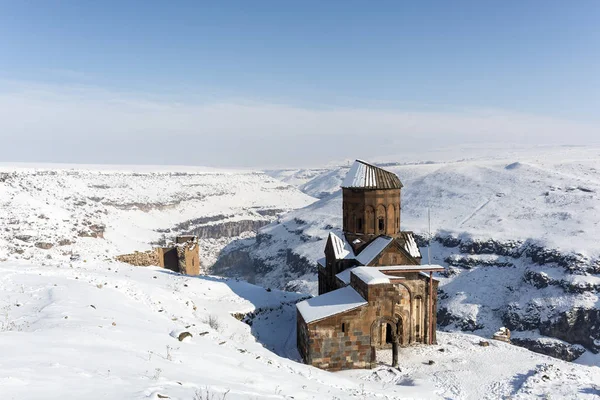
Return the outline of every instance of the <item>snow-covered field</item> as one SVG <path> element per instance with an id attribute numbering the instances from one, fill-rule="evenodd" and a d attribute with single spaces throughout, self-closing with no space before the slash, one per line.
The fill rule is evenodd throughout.
<path id="1" fill-rule="evenodd" d="M 12 399 L 157 399 L 161 398 L 182 399 L 386 399 L 423 398 L 482 399 L 547 397 L 553 398 L 591 399 L 600 396 L 600 369 L 569 363 L 532 353 L 524 349 L 493 341 L 489 347 L 479 347 L 479 336 L 440 333 L 439 345 L 401 349 L 399 370 L 391 369 L 384 353 L 380 354 L 382 364 L 377 369 L 328 373 L 297 362 L 292 304 L 300 295 L 261 288 L 239 281 L 206 276 L 186 277 L 153 268 L 138 268 L 117 263 L 75 263 L 71 265 L 43 266 L 12 262 L 0 263 L 0 302 L 2 309 L 0 336 L 0 386 L 3 398 Z M 252 328 L 230 314 L 272 309 L 255 318 Z M 177 337 L 184 331 L 193 335 L 180 342 Z"/>
<path id="2" fill-rule="evenodd" d="M 0 215 L 0 260 L 29 260 L 41 263 L 62 262 L 84 255 L 88 261 L 110 258 L 117 254 L 149 249 L 150 243 L 171 238 L 177 233 L 199 227 L 244 221 L 270 221 L 277 214 L 309 204 L 315 200 L 294 188 L 259 172 L 229 171 L 181 167 L 178 171 L 168 167 L 153 169 L 137 167 L 126 169 L 104 168 L 87 169 L 83 167 L 41 168 L 1 166 L 0 171 L 0 206 L 3 211 Z M 212 264 L 223 246 L 234 239 L 229 237 L 209 238 L 201 239 L 201 258 L 205 266 Z M 97 240 L 99 234 L 105 240 Z"/>
<path id="3" fill-rule="evenodd" d="M 259 173 L 192 168 L 28 167 L 0 166 L 0 376 L 0 393 L 8 399 L 122 398 L 127 399 L 296 399 L 385 399 L 418 398 L 474 399 L 529 398 L 600 398 L 600 357 L 588 351 L 573 364 L 493 340 L 487 348 L 477 344 L 503 323 L 505 315 L 551 321 L 554 312 L 576 308 L 599 309 L 597 259 L 600 254 L 598 237 L 600 217 L 600 149 L 561 148 L 488 159 L 481 159 L 390 165 L 404 183 L 402 227 L 423 234 L 427 231 L 427 207 L 432 209 L 432 228 L 436 237 L 457 239 L 461 245 L 436 242 L 431 246 L 432 262 L 450 265 L 450 275 L 441 277 L 440 306 L 446 308 L 449 333 L 439 332 L 439 345 L 401 349 L 399 370 L 390 369 L 387 351 L 379 354 L 379 369 L 330 373 L 299 364 L 295 340 L 295 302 L 316 288 L 312 261 L 322 257 L 325 235 L 341 226 L 341 198 L 338 188 L 347 168 Z M 238 237 L 203 238 L 201 251 L 205 267 L 211 265 L 224 247 L 248 252 L 260 268 L 256 280 L 268 287 L 294 287 L 305 293 L 272 291 L 241 281 L 210 276 L 186 277 L 155 268 L 133 267 L 113 261 L 114 255 L 151 248 L 149 244 L 186 230 L 241 221 L 276 221 L 260 230 L 256 240 L 249 231 Z M 471 243 L 490 239 L 525 249 L 522 253 L 499 254 L 505 247 L 487 253 Z M 543 265 L 536 264 L 528 252 L 530 245 L 557 250 L 558 258 L 545 256 Z M 231 316 L 250 313 L 251 326 Z M 516 332 L 523 337 L 540 337 L 540 331 Z M 181 342 L 176 337 L 186 330 L 193 335 Z M 458 332 L 465 324 L 478 336 Z"/>

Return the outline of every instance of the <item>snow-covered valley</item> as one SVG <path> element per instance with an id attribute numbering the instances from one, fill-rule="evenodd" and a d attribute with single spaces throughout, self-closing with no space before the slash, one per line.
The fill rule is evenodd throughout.
<path id="1" fill-rule="evenodd" d="M 316 291 L 316 259 L 322 257 L 326 234 L 341 227 L 341 195 L 337 189 L 347 168 L 322 168 L 317 170 L 252 172 L 186 168 L 127 170 L 91 168 L 17 168 L 5 166 L 0 169 L 0 301 L 0 391 L 9 399 L 83 398 L 264 399 L 536 398 L 599 398 L 600 390 L 599 328 L 600 246 L 596 240 L 600 211 L 599 149 L 555 149 L 544 154 L 486 160 L 388 165 L 404 182 L 401 226 L 421 237 L 421 252 L 426 255 L 427 209 L 431 207 L 433 240 L 430 249 L 432 261 L 449 267 L 441 276 L 439 345 L 401 348 L 399 370 L 389 368 L 388 352 L 379 353 L 380 365 L 377 369 L 329 373 L 301 364 L 296 349 L 295 302 Z M 189 277 L 152 267 L 133 267 L 113 260 L 118 254 L 147 249 L 181 232 L 200 235 L 202 265 L 211 275 Z M 502 325 L 509 325 L 517 342 L 542 352 L 576 360 L 571 363 L 492 340 L 487 348 L 478 345 Z M 179 342 L 181 332 L 193 335 Z"/>
<path id="2" fill-rule="evenodd" d="M 449 267 L 441 279 L 439 323 L 444 330 L 474 332 L 487 338 L 503 324 L 513 330 L 515 342 L 540 352 L 571 360 L 584 353 L 597 353 L 600 349 L 600 245 L 596 238 L 599 231 L 600 215 L 600 149 L 565 147 L 484 159 L 406 164 L 387 163 L 386 169 L 396 172 L 403 182 L 401 226 L 419 235 L 422 254 L 427 254 L 428 221 L 427 214 L 431 208 L 432 242 L 430 247 L 431 261 Z M 216 273 L 247 278 L 265 286 L 316 293 L 316 260 L 322 256 L 328 231 L 341 228 L 341 193 L 339 186 L 347 168 L 340 167 L 303 181 L 298 178 L 311 175 L 304 171 L 275 171 L 276 175 L 292 181 L 312 195 L 331 193 L 314 203 L 288 214 L 260 230 L 256 238 L 236 242 L 229 253 L 227 247 L 213 269 Z"/>

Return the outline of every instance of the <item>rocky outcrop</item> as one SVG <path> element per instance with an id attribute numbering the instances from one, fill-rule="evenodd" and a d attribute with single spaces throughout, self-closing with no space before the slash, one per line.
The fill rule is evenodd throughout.
<path id="1" fill-rule="evenodd" d="M 573 343 L 580 344 L 597 354 L 600 350 L 600 309 L 595 308 L 589 309 L 581 308 L 577 308 L 560 314 L 551 320 L 542 321 L 539 327 L 540 333 L 547 336 L 554 337 Z"/>
<path id="2" fill-rule="evenodd" d="M 563 278 L 561 279 L 557 279 L 551 278 L 545 271 L 536 271 L 529 269 L 525 273 L 523 279 L 535 287 L 539 289 L 545 288 L 549 286 L 554 286 L 562 288 L 566 293 L 579 294 L 587 292 L 593 292 L 600 293 L 600 284 L 596 284 L 589 282 L 572 280 Z"/>
<path id="3" fill-rule="evenodd" d="M 560 292 L 553 291 L 535 296 L 536 290 L 548 290 L 553 287 L 559 289 L 565 297 L 595 295 L 600 292 L 600 285 L 594 275 L 600 273 L 600 260 L 594 260 L 578 253 L 565 253 L 555 249 L 544 248 L 531 241 L 517 241 L 477 240 L 442 234 L 431 239 L 445 248 L 453 249 L 452 255 L 444 258 L 449 267 L 444 275 L 451 278 L 465 270 L 494 267 L 515 268 L 515 274 L 521 274 L 522 282 L 531 286 L 531 295 L 523 298 L 531 298 L 526 302 L 514 301 L 494 311 L 501 314 L 502 324 L 514 331 L 537 331 L 548 337 L 561 339 L 554 342 L 520 338 L 513 341 L 534 351 L 567 360 L 574 360 L 584 351 L 584 347 L 595 353 L 600 351 L 600 309 L 593 307 L 576 307 L 566 310 L 562 307 L 556 307 L 552 296 L 561 296 Z M 441 292 L 439 296 L 441 302 L 438 314 L 438 324 L 442 327 L 451 327 L 471 332 L 485 327 L 472 318 L 454 314 L 444 303 L 451 300 L 452 294 Z M 427 244 L 427 237 L 420 237 L 418 241 L 422 244 Z M 509 293 L 513 288 L 509 287 Z"/>
<path id="4" fill-rule="evenodd" d="M 471 269 L 474 267 L 514 267 L 514 264 L 510 262 L 495 260 L 484 260 L 471 257 L 453 256 L 451 257 L 446 257 L 444 260 L 447 265 L 455 267 L 459 267 L 465 269 Z"/>
<path id="5" fill-rule="evenodd" d="M 211 268 L 211 273 L 224 276 L 240 278 L 252 283 L 265 285 L 264 277 L 277 269 L 282 269 L 284 272 L 277 282 L 268 282 L 273 285 L 283 290 L 293 290 L 292 286 L 287 286 L 289 281 L 309 273 L 316 273 L 316 264 L 305 257 L 297 254 L 291 248 L 279 249 L 274 255 L 258 256 L 261 246 L 266 245 L 273 239 L 270 234 L 260 233 L 250 245 L 222 254 Z"/>
<path id="6" fill-rule="evenodd" d="M 221 223 L 199 226 L 185 232 L 185 234 L 193 234 L 203 239 L 210 238 L 233 237 L 238 236 L 245 232 L 255 232 L 262 227 L 270 223 L 268 220 L 243 220 L 239 221 L 230 221 Z"/>
<path id="7" fill-rule="evenodd" d="M 445 327 L 453 325 L 463 331 L 467 331 L 472 332 L 483 328 L 484 326 L 471 319 L 455 315 L 451 313 L 451 311 L 446 308 L 439 308 L 437 315 L 437 322 L 438 326 Z"/>
<path id="8" fill-rule="evenodd" d="M 80 237 L 104 238 L 104 236 L 105 226 L 100 224 L 91 224 L 84 229 L 79 231 L 78 234 L 79 238 Z"/>
<path id="9" fill-rule="evenodd" d="M 216 262 L 211 268 L 211 273 L 216 275 L 239 278 L 255 284 L 256 278 L 256 270 L 258 269 L 259 263 L 251 258 L 247 249 L 241 249 L 239 250 L 232 251 L 220 256 Z"/>
<path id="10" fill-rule="evenodd" d="M 548 249 L 540 246 L 530 241 L 499 241 L 491 239 L 487 240 L 463 239 L 452 236 L 436 235 L 432 240 L 448 248 L 457 248 L 461 254 L 478 255 L 491 255 L 515 258 L 527 257 L 534 265 L 547 265 L 551 264 L 564 268 L 567 272 L 574 273 L 600 273 L 600 260 L 592 260 L 579 253 L 563 253 L 555 249 Z M 427 238 L 423 236 L 417 236 L 417 243 L 421 246 L 427 246 Z"/>
<path id="11" fill-rule="evenodd" d="M 531 351 L 567 361 L 573 361 L 581 356 L 585 352 L 585 348 L 579 345 L 575 345 L 561 341 L 536 338 L 512 338 L 511 340 L 512 344 L 529 349 Z"/>

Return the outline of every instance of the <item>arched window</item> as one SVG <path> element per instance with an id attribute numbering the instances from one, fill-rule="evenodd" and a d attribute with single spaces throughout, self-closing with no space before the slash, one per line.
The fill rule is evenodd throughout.
<path id="1" fill-rule="evenodd" d="M 362 232 L 363 226 L 363 222 L 362 218 L 358 218 L 357 223 L 357 232 Z"/>
<path id="2" fill-rule="evenodd" d="M 378 234 L 385 234 L 386 220 L 386 207 L 383 205 L 379 205 L 377 208 L 376 230 L 377 235 Z"/>

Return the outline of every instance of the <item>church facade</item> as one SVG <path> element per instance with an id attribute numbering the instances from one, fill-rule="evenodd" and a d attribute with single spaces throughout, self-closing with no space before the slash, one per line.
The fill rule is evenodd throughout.
<path id="1" fill-rule="evenodd" d="M 297 341 L 299 351 L 306 363 L 327 370 L 370 368 L 376 365 L 376 351 L 389 348 L 393 353 L 393 365 L 398 363 L 398 347 L 417 343 L 428 344 L 435 343 L 435 335 L 438 282 L 432 276 L 433 272 L 443 271 L 443 267 L 435 265 L 421 265 L 422 257 L 412 232 L 400 231 L 402 183 L 395 174 L 357 159 L 350 169 L 342 185 L 343 197 L 343 231 L 330 233 L 324 251 L 325 258 L 318 260 L 319 296 L 297 303 Z"/>

